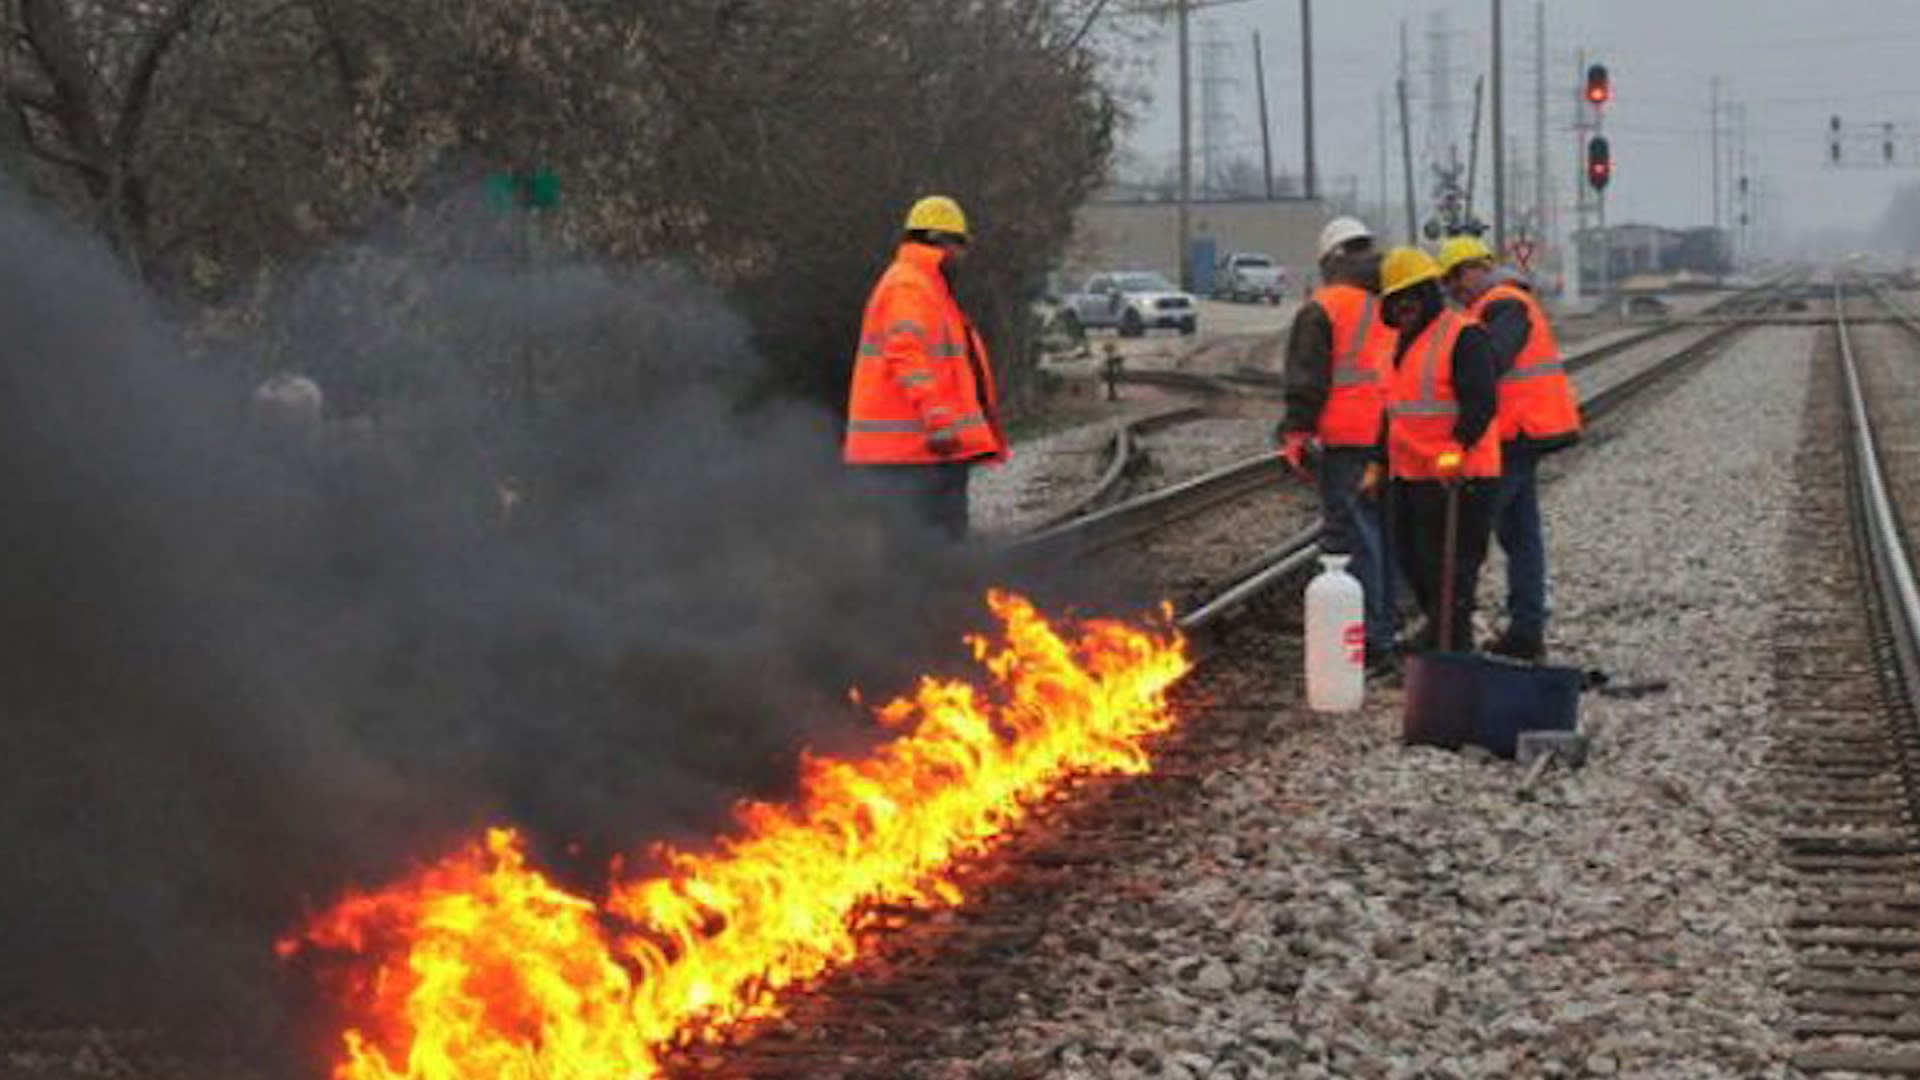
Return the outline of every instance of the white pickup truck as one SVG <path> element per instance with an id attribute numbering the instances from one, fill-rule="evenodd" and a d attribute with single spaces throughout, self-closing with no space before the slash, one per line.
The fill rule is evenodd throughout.
<path id="1" fill-rule="evenodd" d="M 1195 298 L 1156 273 L 1141 271 L 1096 274 L 1089 278 L 1081 291 L 1067 296 L 1062 320 L 1076 337 L 1085 328 L 1114 328 L 1123 336 L 1137 337 L 1154 328 L 1177 329 L 1183 335 L 1193 335 L 1197 329 L 1198 308 Z"/>
<path id="2" fill-rule="evenodd" d="M 1229 254 L 1222 262 L 1217 275 L 1213 292 L 1214 297 L 1236 301 L 1267 301 L 1278 306 L 1283 298 L 1287 282 L 1287 272 L 1271 257 L 1265 254 L 1240 252 Z"/>

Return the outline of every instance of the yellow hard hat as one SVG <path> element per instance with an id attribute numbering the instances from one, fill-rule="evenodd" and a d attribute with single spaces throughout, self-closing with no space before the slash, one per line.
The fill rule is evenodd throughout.
<path id="1" fill-rule="evenodd" d="M 911 208 L 904 227 L 909 231 L 925 231 L 951 234 L 966 238 L 969 234 L 966 217 L 959 204 L 952 198 L 941 195 L 931 195 L 920 199 Z"/>
<path id="2" fill-rule="evenodd" d="M 1474 261 L 1495 262 L 1496 257 L 1493 251 L 1477 237 L 1462 235 L 1450 238 L 1440 248 L 1437 259 L 1438 268 L 1442 275 L 1449 274 L 1457 267 L 1464 263 Z"/>
<path id="3" fill-rule="evenodd" d="M 1389 296 L 1424 282 L 1437 280 L 1440 276 L 1439 266 L 1432 257 L 1419 248 L 1407 247 L 1397 247 L 1388 251 L 1382 260 L 1380 272 L 1382 296 Z"/>

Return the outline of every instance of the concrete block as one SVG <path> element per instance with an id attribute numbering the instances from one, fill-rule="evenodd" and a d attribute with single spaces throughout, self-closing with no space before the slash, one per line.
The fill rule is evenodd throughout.
<path id="1" fill-rule="evenodd" d="M 1577 732 L 1555 731 L 1524 731 L 1519 733 L 1516 742 L 1516 762 L 1524 767 L 1544 756 L 1553 755 L 1563 767 L 1575 768 L 1585 763 L 1591 740 L 1585 735 Z"/>

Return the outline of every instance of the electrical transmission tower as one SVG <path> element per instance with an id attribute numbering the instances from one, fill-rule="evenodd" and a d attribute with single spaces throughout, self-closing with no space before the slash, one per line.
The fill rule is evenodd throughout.
<path id="1" fill-rule="evenodd" d="M 1230 102 L 1238 81 L 1231 74 L 1234 49 L 1223 35 L 1218 23 L 1206 22 L 1198 59 L 1198 78 L 1200 102 L 1199 133 L 1201 168 L 1201 190 L 1204 197 L 1223 195 L 1234 125 Z"/>

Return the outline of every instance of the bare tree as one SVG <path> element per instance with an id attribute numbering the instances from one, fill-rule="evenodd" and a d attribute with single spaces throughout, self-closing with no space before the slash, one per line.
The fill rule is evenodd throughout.
<path id="1" fill-rule="evenodd" d="M 615 263 L 670 259 L 727 288 L 743 303 L 778 385 L 834 401 L 843 391 L 862 296 L 895 240 L 900 212 L 918 194 L 938 189 L 959 196 L 979 222 L 981 256 L 967 286 L 1017 390 L 1025 364 L 1025 303 L 1069 236 L 1072 212 L 1105 172 L 1118 108 L 1102 83 L 1096 42 L 1101 0 L 575 0 L 67 0 L 2 0 L 8 34 L 3 95 L 42 190 L 92 212 L 116 248 L 162 289 L 227 305 L 273 294 L 288 267 L 403 218 L 412 222 L 479 191 L 484 173 L 538 167 L 561 177 L 562 206 L 545 217 L 543 246 Z"/>
<path id="2" fill-rule="evenodd" d="M 206 0 L 76 3 L 65 0 L 12 0 L 4 97 L 27 149 L 42 161 L 75 174 L 93 203 L 107 237 L 137 268 L 145 248 L 148 205 L 147 180 L 136 164 L 153 104 L 155 81 L 170 52 L 186 33 Z"/>

